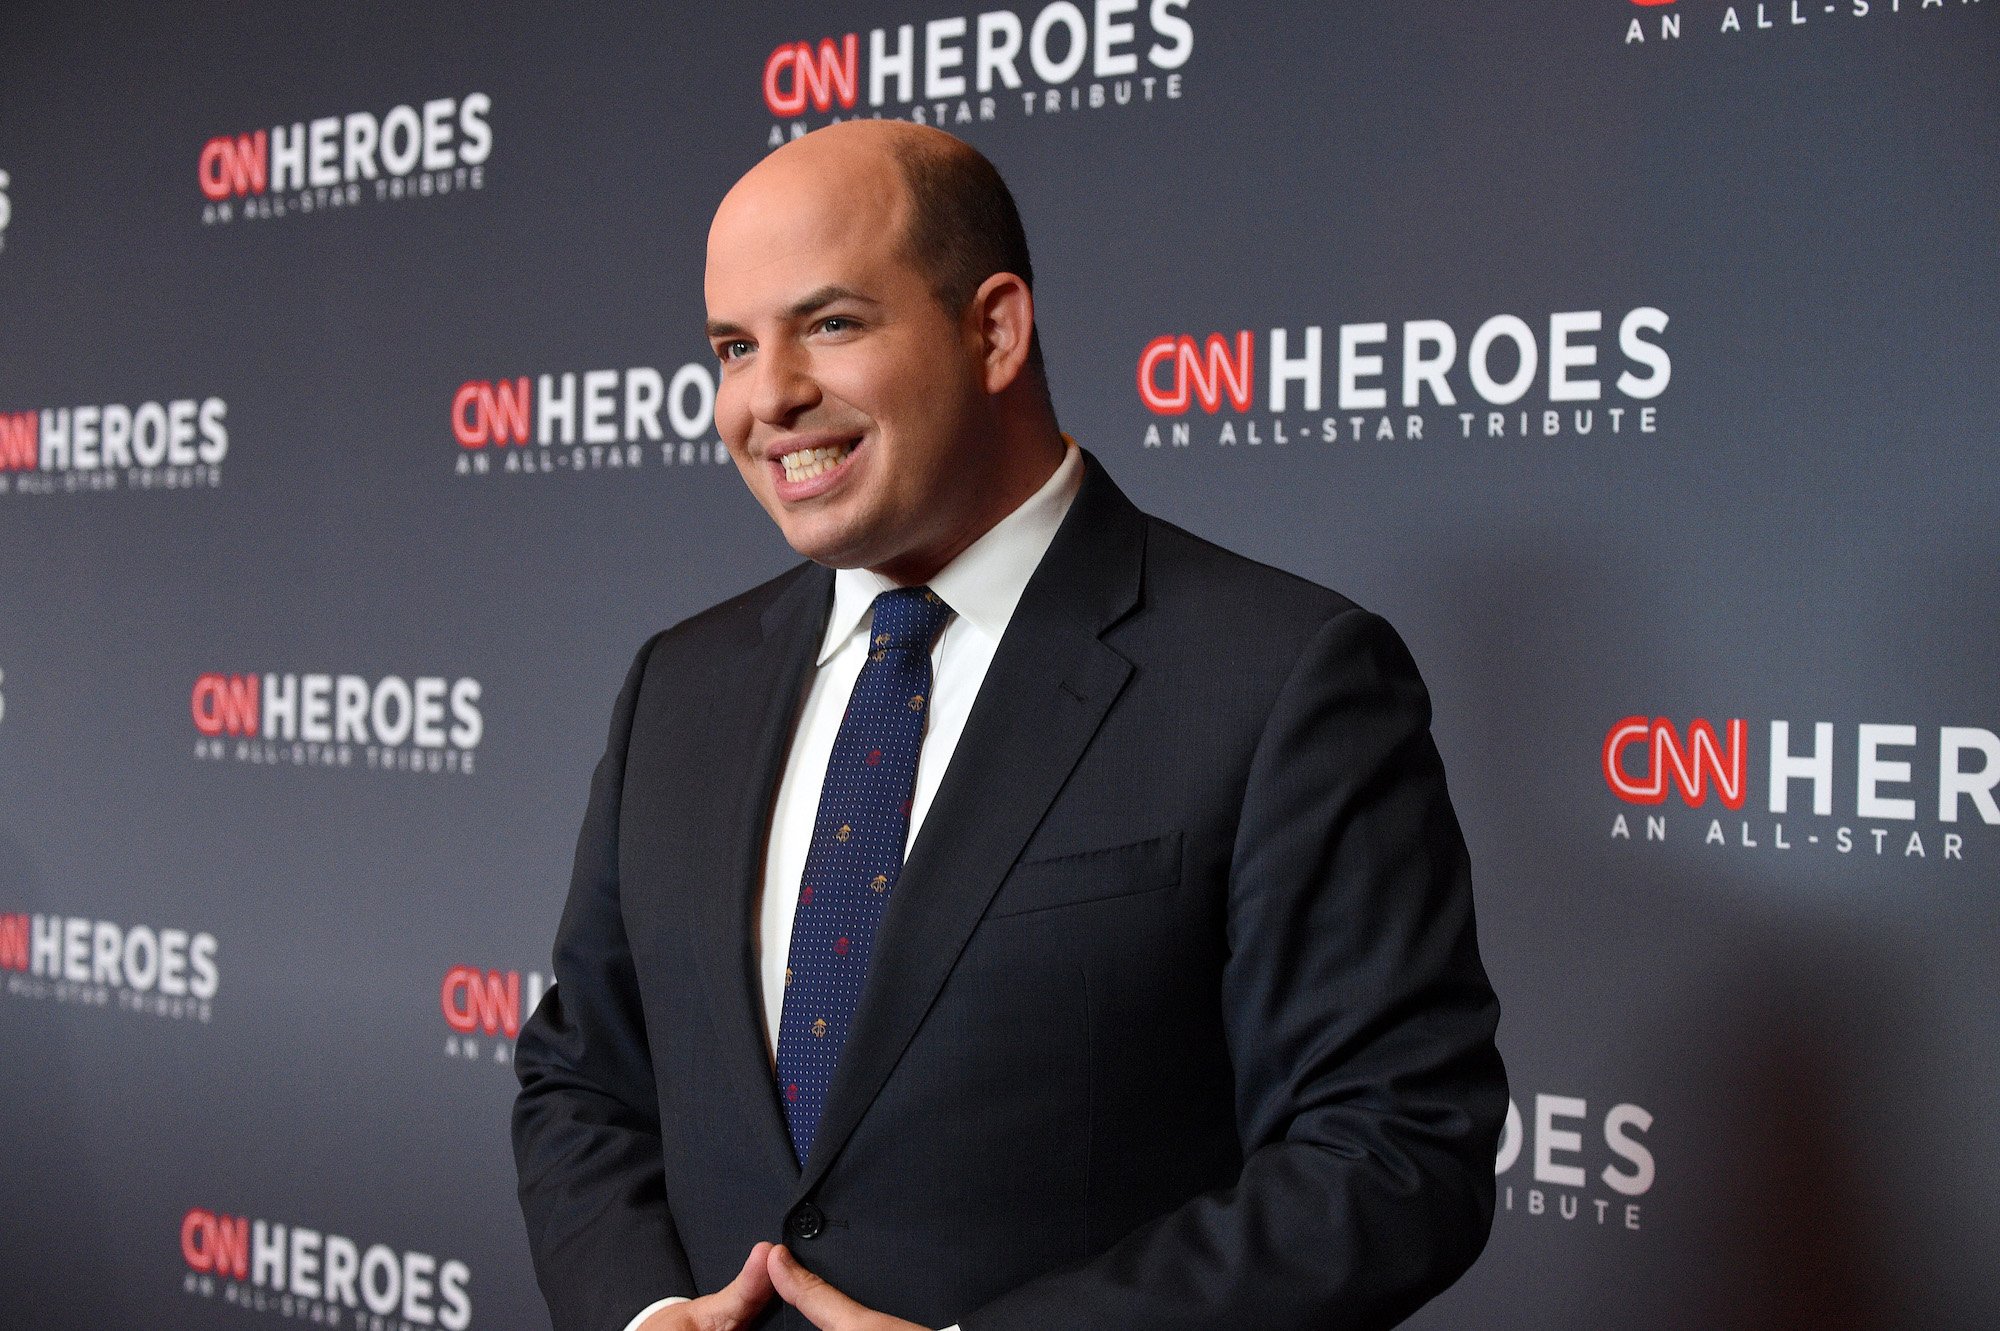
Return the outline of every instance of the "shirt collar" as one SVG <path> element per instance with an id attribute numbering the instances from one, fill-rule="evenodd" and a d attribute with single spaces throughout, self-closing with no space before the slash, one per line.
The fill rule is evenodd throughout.
<path id="1" fill-rule="evenodd" d="M 1001 639 L 1021 596 L 1081 486 L 1083 471 L 1080 449 L 1066 434 L 1064 460 L 1040 489 L 971 544 L 926 584 L 966 622 L 996 643 Z M 861 627 L 877 595 L 898 585 L 869 569 L 836 569 L 834 583 L 834 602 L 816 664 L 822 665 Z"/>

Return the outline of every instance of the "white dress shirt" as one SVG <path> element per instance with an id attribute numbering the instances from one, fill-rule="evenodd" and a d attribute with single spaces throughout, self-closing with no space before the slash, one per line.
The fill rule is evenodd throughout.
<path id="1" fill-rule="evenodd" d="M 955 611 L 933 645 L 930 705 L 915 778 L 906 854 L 941 783 L 985 675 L 1019 601 L 1082 484 L 1081 450 L 1069 440 L 1062 463 L 1036 493 L 974 542 L 925 584 Z M 758 952 L 768 1054 L 775 1063 L 792 926 L 825 774 L 842 716 L 868 649 L 874 598 L 898 585 L 866 569 L 840 569 L 835 573 L 833 606 L 772 809 L 758 913 Z M 684 1300 L 676 1296 L 650 1305 L 626 1326 L 631 1331 L 655 1311 Z"/>

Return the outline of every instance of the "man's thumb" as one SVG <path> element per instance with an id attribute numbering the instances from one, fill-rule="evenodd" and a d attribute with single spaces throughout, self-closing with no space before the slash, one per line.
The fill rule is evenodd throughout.
<path id="1" fill-rule="evenodd" d="M 778 1294 L 794 1307 L 821 1331 L 838 1331 L 849 1324 L 853 1316 L 862 1311 L 861 1307 L 833 1286 L 801 1265 L 786 1247 L 779 1245 L 773 1249 L 770 1258 L 770 1276 Z"/>
<path id="2" fill-rule="evenodd" d="M 752 1318 L 772 1296 L 774 1289 L 769 1270 L 769 1255 L 772 1245 L 767 1242 L 758 1242 L 749 1253 L 742 1268 L 730 1284 L 712 1295 L 714 1312 L 723 1319 L 722 1328 L 726 1331 Z"/>

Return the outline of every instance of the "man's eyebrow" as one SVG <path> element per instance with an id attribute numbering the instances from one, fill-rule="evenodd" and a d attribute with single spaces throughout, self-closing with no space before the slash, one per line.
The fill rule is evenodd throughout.
<path id="1" fill-rule="evenodd" d="M 827 305 L 843 301 L 856 302 L 871 305 L 879 304 L 875 300 L 853 289 L 837 285 L 829 285 L 818 289 L 793 304 L 786 312 L 788 318 L 795 319 L 806 317 Z"/>
<path id="2" fill-rule="evenodd" d="M 838 285 L 828 285 L 815 290 L 797 301 L 785 310 L 784 317 L 789 320 L 802 319 L 830 304 L 845 301 L 877 306 L 879 302 L 854 289 Z M 717 320 L 708 320 L 705 325 L 706 336 L 711 339 L 742 336 L 746 330 L 735 324 Z"/>

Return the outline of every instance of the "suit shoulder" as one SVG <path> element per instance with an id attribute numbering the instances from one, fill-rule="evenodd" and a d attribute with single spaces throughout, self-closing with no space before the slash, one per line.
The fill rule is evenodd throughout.
<path id="1" fill-rule="evenodd" d="M 700 650 L 720 641 L 735 641 L 760 632 L 762 618 L 800 579 L 810 575 L 817 567 L 809 562 L 802 562 L 775 577 L 695 613 L 656 633 L 647 643 L 644 651 L 678 652 L 684 650 Z"/>
<path id="2" fill-rule="evenodd" d="M 1147 517 L 1147 577 L 1150 601 L 1186 608 L 1196 613 L 1218 615 L 1227 620 L 1253 619 L 1270 630 L 1310 633 L 1334 617 L 1360 608 L 1352 599 L 1306 578 L 1227 549 L 1150 513 Z"/>
<path id="3" fill-rule="evenodd" d="M 1140 607 L 1106 640 L 1166 687 L 1197 691 L 1212 714 L 1236 716 L 1243 733 L 1260 733 L 1289 689 L 1338 690 L 1380 698 L 1412 685 L 1421 688 L 1421 676 L 1395 628 L 1346 596 L 1297 575 L 1221 547 L 1171 523 L 1149 516 Z"/>

